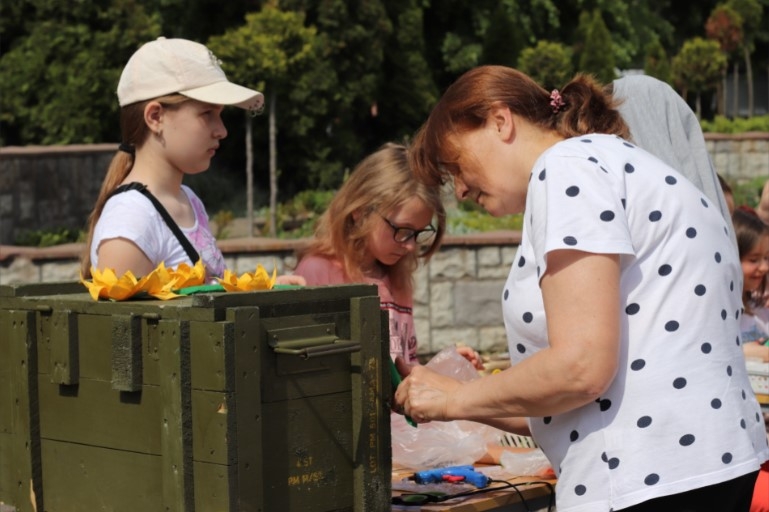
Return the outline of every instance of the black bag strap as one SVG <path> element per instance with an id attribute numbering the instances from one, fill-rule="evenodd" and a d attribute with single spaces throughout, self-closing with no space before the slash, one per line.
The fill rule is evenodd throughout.
<path id="1" fill-rule="evenodd" d="M 141 193 L 150 200 L 163 219 L 181 244 L 193 264 L 197 263 L 200 258 L 198 253 L 189 240 L 184 234 L 165 208 L 155 196 L 148 190 L 146 185 L 136 182 L 132 182 L 118 187 L 110 194 L 110 197 L 116 194 L 131 190 L 135 190 Z"/>

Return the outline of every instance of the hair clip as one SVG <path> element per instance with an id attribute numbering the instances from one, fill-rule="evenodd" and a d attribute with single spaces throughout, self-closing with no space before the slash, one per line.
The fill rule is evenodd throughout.
<path id="1" fill-rule="evenodd" d="M 553 110 L 553 114 L 558 114 L 562 110 L 565 105 L 565 103 L 558 89 L 553 89 L 550 95 L 550 100 L 551 98 L 550 104 Z"/>

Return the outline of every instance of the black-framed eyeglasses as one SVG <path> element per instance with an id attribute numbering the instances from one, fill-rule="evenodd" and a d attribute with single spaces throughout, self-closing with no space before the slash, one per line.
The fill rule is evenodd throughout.
<path id="1" fill-rule="evenodd" d="M 380 217 L 392 228 L 394 241 L 398 243 L 405 243 L 413 238 L 417 244 L 424 244 L 432 240 L 435 235 L 436 230 L 431 224 L 420 230 L 398 226 L 393 223 L 379 212 Z"/>

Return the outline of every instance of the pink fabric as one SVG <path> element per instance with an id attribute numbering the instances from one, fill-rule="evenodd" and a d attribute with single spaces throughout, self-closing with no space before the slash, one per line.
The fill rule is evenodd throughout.
<path id="1" fill-rule="evenodd" d="M 185 189 L 189 190 L 188 197 L 195 213 L 196 221 L 196 226 L 192 229 L 183 229 L 183 230 L 199 254 L 201 259 L 205 266 L 208 280 L 213 283 L 213 277 L 222 277 L 225 268 L 225 264 L 223 256 L 217 245 L 216 239 L 209 229 L 208 218 L 205 208 L 201 200 L 188 188 L 184 187 Z"/>
<path id="2" fill-rule="evenodd" d="M 417 342 L 413 317 L 413 301 L 410 296 L 406 299 L 402 298 L 396 301 L 388 278 L 381 279 L 365 278 L 364 283 L 377 285 L 382 309 L 388 311 L 390 340 L 390 355 L 394 360 L 396 356 L 400 356 L 411 365 L 417 363 Z M 293 274 L 303 276 L 306 280 L 308 286 L 315 286 L 351 283 L 343 271 L 341 265 L 338 261 L 316 256 L 306 256 L 300 262 Z"/>

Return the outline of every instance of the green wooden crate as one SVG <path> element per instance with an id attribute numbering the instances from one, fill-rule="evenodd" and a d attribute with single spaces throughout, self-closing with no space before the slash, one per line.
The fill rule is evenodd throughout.
<path id="1" fill-rule="evenodd" d="M 16 507 L 19 512 L 146 511 L 265 511 L 389 511 L 391 468 L 390 447 L 388 349 L 376 286 L 354 285 L 242 293 L 207 293 L 167 301 L 139 300 L 120 302 L 94 301 L 82 289 L 67 285 L 0 287 L 0 501 Z"/>

